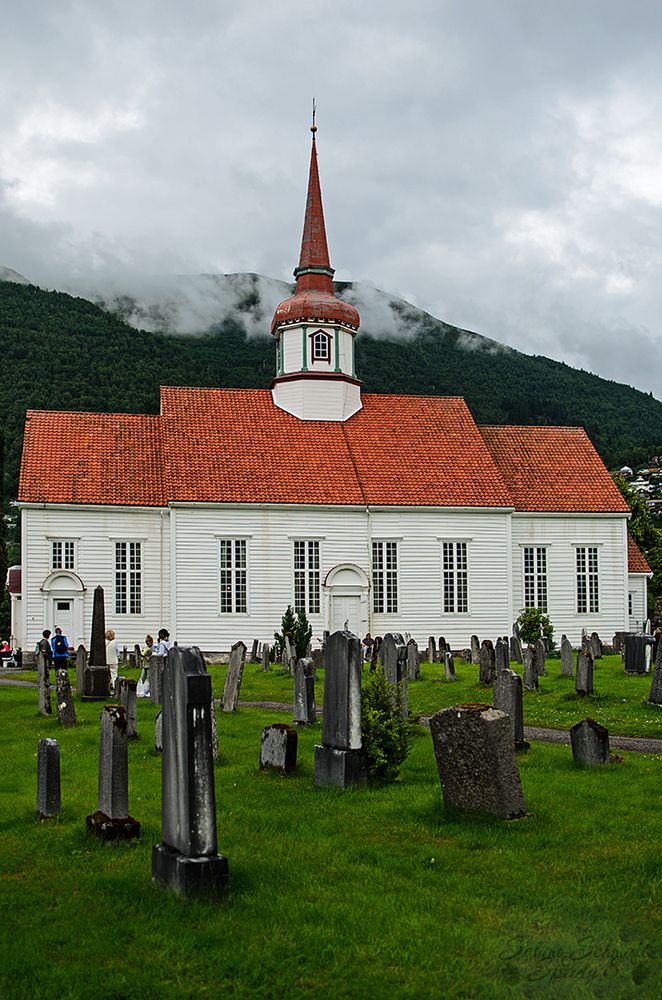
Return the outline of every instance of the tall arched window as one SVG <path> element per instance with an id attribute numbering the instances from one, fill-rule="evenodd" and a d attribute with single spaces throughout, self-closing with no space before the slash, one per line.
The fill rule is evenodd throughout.
<path id="1" fill-rule="evenodd" d="M 330 362 L 331 358 L 331 335 L 321 330 L 318 330 L 310 335 L 311 345 L 311 358 L 312 362 L 321 361 L 326 362 Z"/>

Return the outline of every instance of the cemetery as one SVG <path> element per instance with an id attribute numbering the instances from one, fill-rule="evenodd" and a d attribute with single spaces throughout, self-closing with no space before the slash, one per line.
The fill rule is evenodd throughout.
<path id="1" fill-rule="evenodd" d="M 590 639 L 576 650 L 523 647 L 522 663 L 503 652 L 518 646 L 497 636 L 450 651 L 445 640 L 418 645 L 397 632 L 385 636 L 371 667 L 356 637 L 337 631 L 313 659 L 265 658 L 258 644 L 235 643 L 228 664 L 207 664 L 194 647 L 176 647 L 155 668 L 151 697 L 135 698 L 140 663 L 121 663 L 116 695 L 96 702 L 59 677 L 43 669 L 3 672 L 4 746 L 12 761 L 3 777 L 3 960 L 0 995 L 9 997 L 354 996 L 549 996 L 652 997 L 660 994 L 659 795 L 662 761 L 662 690 L 662 643 L 647 672 L 625 671 L 624 658 Z M 392 781 L 371 781 L 360 705 L 380 671 L 398 686 L 391 712 L 416 718 L 410 749 Z M 579 660 L 589 665 L 593 690 L 577 686 Z M 642 751 L 627 748 L 631 737 L 649 738 Z M 562 731 L 561 742 L 546 741 L 542 730 Z"/>

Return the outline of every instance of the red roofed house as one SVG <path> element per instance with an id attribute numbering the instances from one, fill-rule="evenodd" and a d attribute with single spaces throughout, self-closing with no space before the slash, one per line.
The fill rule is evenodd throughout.
<path id="1" fill-rule="evenodd" d="M 356 309 L 335 296 L 327 246 L 313 134 L 307 206 L 295 294 L 277 307 L 271 329 L 276 343 L 276 373 L 271 390 L 230 390 L 163 387 L 159 416 L 31 411 L 27 415 L 19 494 L 23 529 L 22 614 L 13 619 L 16 643 L 31 650 L 44 627 L 61 626 L 74 643 L 89 641 L 93 587 L 106 588 L 106 620 L 121 642 L 132 643 L 166 625 L 177 640 L 213 652 L 227 650 L 235 640 L 270 640 L 288 602 L 307 610 L 316 635 L 348 625 L 354 632 L 408 631 L 419 640 L 442 633 L 456 646 L 468 644 L 471 633 L 492 637 L 507 633 L 523 605 L 547 609 L 556 630 L 578 644 L 582 628 L 607 636 L 628 627 L 628 509 L 584 431 L 578 428 L 477 426 L 462 398 L 363 395 L 355 367 Z M 646 570 L 637 572 L 637 612 L 645 607 Z"/>

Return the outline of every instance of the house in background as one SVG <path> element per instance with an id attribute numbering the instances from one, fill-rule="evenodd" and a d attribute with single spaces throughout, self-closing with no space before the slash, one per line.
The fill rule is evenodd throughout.
<path id="1" fill-rule="evenodd" d="M 637 561 L 632 586 L 628 571 L 628 508 L 582 428 L 477 426 L 463 398 L 363 394 L 355 360 L 358 311 L 335 296 L 327 246 L 314 131 L 303 236 L 294 294 L 277 307 L 272 327 L 276 350 L 276 372 L 270 391 L 162 387 L 159 415 L 140 415 L 31 411 L 27 414 L 18 503 L 22 514 L 22 572 L 13 599 L 16 643 L 31 650 L 43 628 L 59 624 L 75 643 L 89 641 L 93 590 L 100 583 L 106 593 L 106 620 L 122 643 L 134 643 L 164 625 L 180 643 L 195 643 L 208 653 L 226 651 L 237 639 L 270 641 L 288 603 L 306 610 L 317 636 L 345 625 L 358 634 L 408 630 L 419 642 L 443 633 L 454 646 L 466 646 L 472 633 L 491 638 L 507 633 L 522 606 L 546 609 L 557 631 L 579 644 L 582 628 L 608 637 L 631 622 L 629 598 L 645 604 L 646 572 Z"/>

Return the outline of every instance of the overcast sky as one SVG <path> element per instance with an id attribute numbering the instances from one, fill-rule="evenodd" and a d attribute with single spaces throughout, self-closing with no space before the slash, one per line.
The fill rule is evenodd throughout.
<path id="1" fill-rule="evenodd" d="M 308 164 L 311 97 L 318 105 L 318 152 L 331 256 L 339 278 L 364 281 L 409 300 L 438 317 L 532 353 L 540 353 L 662 395 L 662 2 L 653 0 L 340 0 L 332 4 L 310 0 L 22 0 L 21 5 L 6 2 L 0 44 L 0 262 L 49 287 L 70 286 L 90 273 L 255 272 L 289 280 L 298 256 Z"/>

